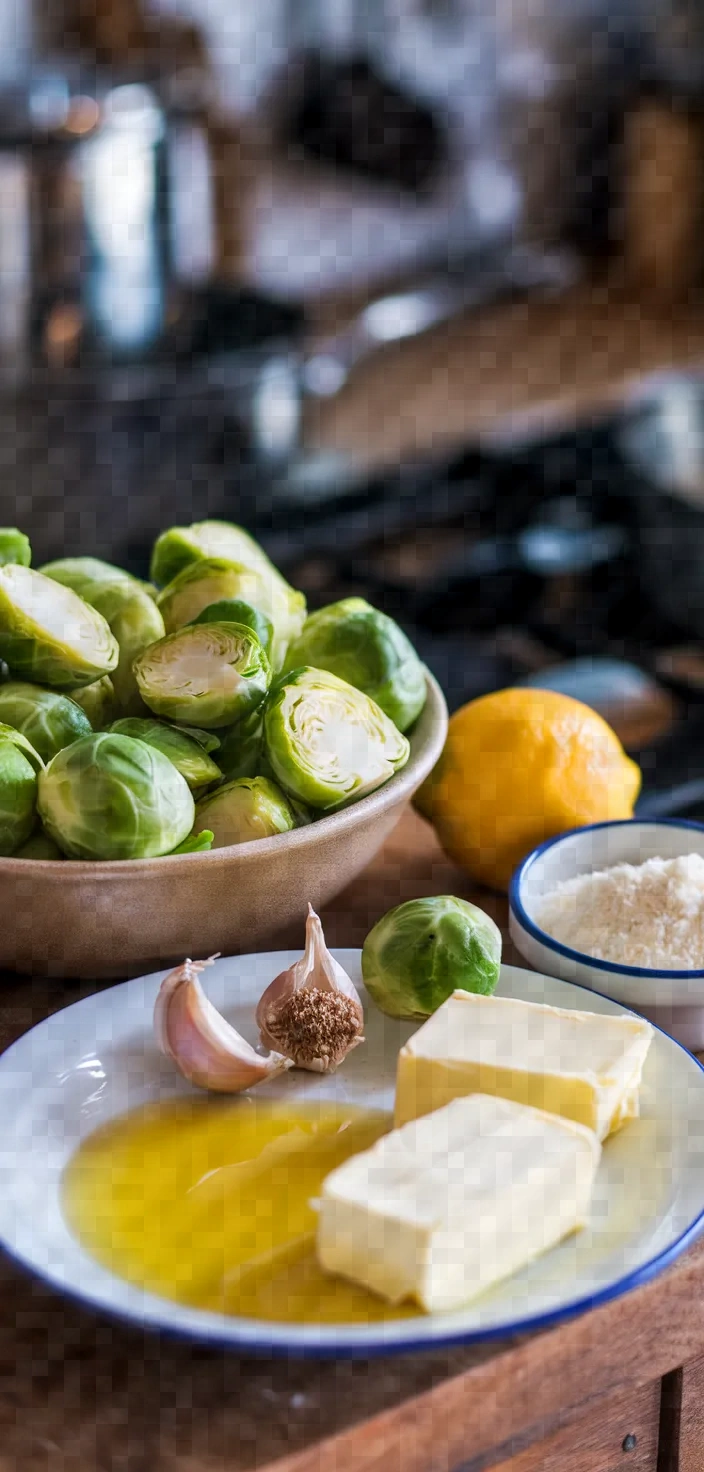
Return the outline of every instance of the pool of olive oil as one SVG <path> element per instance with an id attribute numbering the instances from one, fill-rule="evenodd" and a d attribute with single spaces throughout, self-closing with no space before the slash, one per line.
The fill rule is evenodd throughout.
<path id="1" fill-rule="evenodd" d="M 324 1274 L 315 1260 L 315 1202 L 326 1174 L 349 1157 L 371 1146 L 392 1125 L 389 1116 L 342 1105 L 300 1105 L 293 1109 L 243 1098 L 224 1100 L 205 1098 L 170 1100 L 142 1108 L 101 1127 L 82 1144 L 66 1168 L 63 1185 L 64 1211 L 69 1225 L 84 1247 L 106 1267 L 138 1287 L 191 1306 L 234 1316 L 293 1323 L 360 1323 L 407 1317 L 419 1311 L 408 1305 L 392 1306 L 361 1288 Z"/>

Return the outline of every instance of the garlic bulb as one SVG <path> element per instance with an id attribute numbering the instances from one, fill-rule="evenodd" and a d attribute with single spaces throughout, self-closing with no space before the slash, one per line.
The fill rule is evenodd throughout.
<path id="1" fill-rule="evenodd" d="M 256 1014 L 262 1040 L 267 1046 L 283 1053 L 299 1067 L 318 1073 L 328 1072 L 340 1064 L 349 1051 L 363 1041 L 364 1014 L 357 990 L 346 972 L 335 960 L 326 946 L 320 919 L 309 904 L 306 928 L 306 944 L 303 958 L 273 980 L 260 999 Z"/>
<path id="2" fill-rule="evenodd" d="M 263 1057 L 228 1023 L 206 996 L 199 981 L 199 973 L 216 958 L 205 961 L 187 960 L 164 979 L 157 997 L 154 1013 L 154 1028 L 159 1049 L 175 1063 L 184 1077 L 197 1086 L 217 1092 L 238 1093 L 276 1075 L 291 1066 L 291 1060 L 276 1052 Z"/>

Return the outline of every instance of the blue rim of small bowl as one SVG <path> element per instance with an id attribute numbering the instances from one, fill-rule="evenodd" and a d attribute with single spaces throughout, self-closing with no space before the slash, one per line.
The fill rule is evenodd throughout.
<path id="1" fill-rule="evenodd" d="M 421 1334 L 416 1339 L 393 1333 L 397 1322 L 417 1321 L 389 1321 L 389 1336 L 370 1342 L 364 1339 L 364 1330 L 340 1344 L 330 1336 L 317 1344 L 312 1336 L 298 1343 L 275 1331 L 289 1327 L 274 1321 L 243 1319 L 244 1332 L 228 1333 L 225 1326 L 210 1330 L 191 1328 L 145 1316 L 115 1304 L 107 1304 L 77 1288 L 63 1284 L 0 1239 L 0 1253 L 28 1278 L 34 1278 L 48 1285 L 52 1291 L 94 1316 L 111 1319 L 146 1335 L 151 1334 L 173 1342 L 188 1343 L 254 1357 L 314 1361 L 373 1359 L 416 1353 L 429 1353 L 459 1346 L 503 1340 L 522 1334 L 550 1329 L 626 1295 L 655 1279 L 704 1234 L 704 1206 L 679 1236 L 655 1256 L 595 1292 L 523 1318 L 489 1327 L 449 1331 L 429 1340 Z M 661 1034 L 704 1074 L 704 1064 L 658 1024 L 651 1022 L 652 1029 Z M 573 981 L 562 981 L 566 985 L 614 1004 L 614 998 Z M 10 1045 L 1 1056 L 5 1058 L 22 1039 L 43 1025 L 45 1018 Z M 90 1000 L 83 997 L 62 1012 Z M 622 1010 L 637 1017 L 632 1008 L 626 1006 Z M 173 1300 L 164 1299 L 164 1305 L 173 1307 Z M 685 826 L 699 828 L 704 826 L 688 822 Z M 615 826 L 604 822 L 591 827 Z"/>
<path id="2" fill-rule="evenodd" d="M 605 829 L 615 829 L 633 826 L 657 828 L 661 827 L 691 830 L 704 834 L 704 824 L 684 819 L 641 819 L 637 818 L 606 821 L 571 829 L 544 842 L 528 854 L 513 874 L 509 888 L 509 902 L 510 910 L 526 932 L 540 944 L 571 961 L 575 961 L 610 975 L 621 975 L 651 979 L 658 978 L 670 980 L 704 979 L 704 970 L 687 969 L 671 970 L 638 967 L 606 961 L 568 947 L 541 929 L 528 915 L 521 897 L 521 888 L 527 872 L 542 855 L 560 843 L 575 836 Z"/>

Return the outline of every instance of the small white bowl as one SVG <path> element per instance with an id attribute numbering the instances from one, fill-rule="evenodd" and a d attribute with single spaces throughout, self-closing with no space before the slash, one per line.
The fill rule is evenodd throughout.
<path id="1" fill-rule="evenodd" d="M 692 1051 L 704 1050 L 704 970 L 655 970 L 617 964 L 585 955 L 560 943 L 538 926 L 533 916 L 543 896 L 568 879 L 621 863 L 640 864 L 653 857 L 669 859 L 692 853 L 704 855 L 704 825 L 683 820 L 633 820 L 602 823 L 573 830 L 546 842 L 529 854 L 512 877 L 509 898 L 509 932 L 519 952 L 537 971 L 579 984 L 608 996 L 646 1016 Z"/>

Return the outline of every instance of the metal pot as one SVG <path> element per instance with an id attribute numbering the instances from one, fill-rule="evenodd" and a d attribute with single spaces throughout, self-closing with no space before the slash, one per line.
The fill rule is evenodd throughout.
<path id="1" fill-rule="evenodd" d="M 154 88 L 141 83 L 87 85 L 82 77 L 47 70 L 33 73 L 28 81 L 0 92 L 0 381 L 7 385 L 24 381 L 39 369 L 70 370 L 85 352 L 104 361 L 142 360 L 157 350 L 166 328 L 178 313 L 182 288 L 207 275 L 212 266 L 213 232 L 208 213 L 208 156 L 205 147 L 197 148 L 197 119 L 168 111 Z M 198 230 L 184 230 L 183 200 L 195 195 Z M 183 249 L 190 236 L 197 248 Z"/>
<path id="2" fill-rule="evenodd" d="M 676 627 L 704 639 L 704 378 L 672 374 L 650 383 L 639 404 L 627 414 L 617 435 L 631 496 L 636 542 L 636 550 L 642 583 L 655 608 Z"/>

